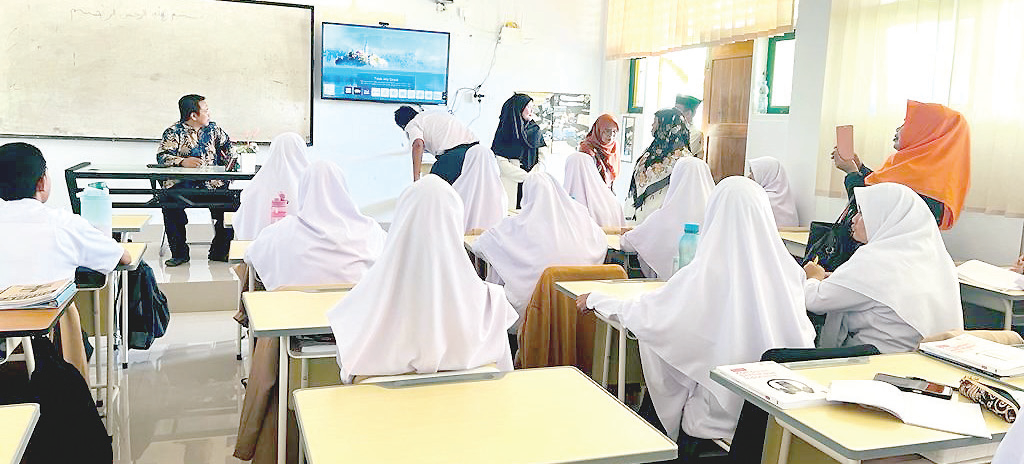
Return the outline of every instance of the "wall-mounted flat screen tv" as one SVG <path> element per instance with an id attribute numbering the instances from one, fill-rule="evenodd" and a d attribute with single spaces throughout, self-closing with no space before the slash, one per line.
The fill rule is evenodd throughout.
<path id="1" fill-rule="evenodd" d="M 323 22 L 322 27 L 322 75 L 321 82 L 322 98 L 397 103 L 432 104 L 446 104 L 447 90 L 450 33 L 332 23 Z"/>

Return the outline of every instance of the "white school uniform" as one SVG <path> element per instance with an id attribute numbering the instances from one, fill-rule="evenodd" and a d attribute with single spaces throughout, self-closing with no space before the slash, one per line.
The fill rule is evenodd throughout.
<path id="1" fill-rule="evenodd" d="M 702 237 L 693 261 L 673 275 L 662 288 L 629 300 L 620 300 L 597 292 L 588 296 L 588 306 L 617 319 L 638 338 L 645 380 L 658 415 L 669 436 L 675 439 L 680 428 L 688 435 L 699 438 L 727 438 L 733 435 L 743 400 L 709 378 L 714 366 L 758 361 L 766 350 L 783 347 L 803 348 L 812 346 L 815 334 L 804 308 L 802 288 L 804 273 L 789 254 L 779 237 L 767 197 L 763 189 L 750 179 L 734 176 L 721 181 L 709 198 Z"/>
<path id="2" fill-rule="evenodd" d="M 306 145 L 303 139 L 297 133 L 283 133 L 274 138 L 270 147 L 270 154 L 267 162 L 253 178 L 240 194 L 240 205 L 233 218 L 234 239 L 239 240 L 254 240 L 264 228 L 270 224 L 270 213 L 271 201 L 283 192 L 289 204 L 286 206 L 288 214 L 294 214 L 298 207 L 299 180 L 309 164 L 305 153 Z"/>
<path id="3" fill-rule="evenodd" d="M 454 190 L 437 175 L 427 175 L 411 185 L 399 197 L 394 221 L 388 235 L 384 251 L 374 266 L 340 303 L 327 313 L 336 341 L 342 382 L 349 383 L 354 375 L 394 375 L 406 373 L 430 373 L 474 368 L 493 363 L 505 372 L 513 369 L 506 329 L 516 322 L 517 314 L 508 302 L 501 287 L 480 281 L 467 256 L 463 244 L 462 204 Z"/>
<path id="4" fill-rule="evenodd" d="M 994 456 L 991 464 L 1024 464 L 1024 424 L 1024 420 L 1018 419 L 1013 424 L 1003 438 Z"/>
<path id="5" fill-rule="evenodd" d="M 300 205 L 296 213 L 266 227 L 247 250 L 245 258 L 255 269 L 266 287 L 271 290 L 290 285 L 320 285 L 358 282 L 382 252 L 386 233 L 376 221 L 362 214 L 349 196 L 342 170 L 332 162 L 320 160 L 311 164 L 301 179 L 299 194 Z"/>
<path id="6" fill-rule="evenodd" d="M 591 216 L 600 227 L 621 227 L 625 225 L 625 221 L 621 203 L 614 195 L 600 176 L 593 157 L 584 153 L 577 152 L 568 156 L 566 161 L 563 185 L 569 196 L 584 205 L 589 212 Z"/>
<path id="7" fill-rule="evenodd" d="M 481 143 L 468 149 L 465 156 L 461 174 L 452 185 L 463 201 L 464 209 L 465 232 L 475 229 L 488 229 L 496 225 L 507 215 L 508 205 L 507 197 L 501 182 L 499 169 L 496 158 L 492 151 Z"/>
<path id="8" fill-rule="evenodd" d="M 795 197 L 791 192 L 788 177 L 784 168 L 778 160 L 772 157 L 760 157 L 747 161 L 753 179 L 763 187 L 768 194 L 777 225 L 781 227 L 795 227 L 799 225 Z"/>
<path id="9" fill-rule="evenodd" d="M 673 267 L 673 258 L 678 255 L 678 241 L 686 223 L 703 224 L 706 203 L 714 187 L 714 182 L 707 163 L 695 157 L 683 157 L 676 161 L 671 176 L 664 203 L 632 230 L 622 235 L 621 244 L 623 251 L 637 251 L 641 266 L 646 277 L 657 277 L 666 279 L 672 275 Z"/>
<path id="10" fill-rule="evenodd" d="M 607 241 L 604 234 L 581 204 L 571 199 L 561 186 L 548 173 L 531 170 L 523 184 L 523 208 L 520 214 L 505 219 L 498 225 L 482 234 L 473 246 L 473 252 L 485 260 L 493 274 L 488 277 L 489 281 L 502 282 L 509 300 L 522 317 L 542 272 L 551 266 L 594 265 L 603 263 L 607 250 Z"/>
<path id="11" fill-rule="evenodd" d="M 0 289 L 17 284 L 40 284 L 73 277 L 78 266 L 86 267 L 107 275 L 117 266 L 124 251 L 121 245 L 91 225 L 81 217 L 65 210 L 50 208 L 33 198 L 10 201 L 0 201 Z"/>
<path id="12" fill-rule="evenodd" d="M 956 268 L 944 245 L 932 215 L 919 195 L 902 184 L 884 183 L 855 189 L 856 200 L 864 221 L 868 242 L 859 248 L 850 259 L 823 281 L 808 278 L 804 287 L 808 311 L 828 315 L 818 343 L 823 347 L 847 346 L 865 342 L 874 344 L 882 352 L 912 351 L 924 336 L 964 327 Z"/>
<path id="13" fill-rule="evenodd" d="M 445 111 L 426 111 L 418 114 L 407 124 L 405 130 L 411 143 L 418 139 L 423 140 L 425 151 L 437 156 L 441 155 L 446 150 L 465 144 L 475 142 L 479 140 L 470 130 L 453 116 Z"/>

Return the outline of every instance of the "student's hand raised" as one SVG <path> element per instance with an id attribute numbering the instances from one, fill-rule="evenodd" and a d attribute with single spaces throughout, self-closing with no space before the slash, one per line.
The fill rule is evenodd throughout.
<path id="1" fill-rule="evenodd" d="M 580 295 L 576 298 L 576 307 L 580 313 L 585 313 L 591 309 L 587 309 L 587 300 L 589 293 L 584 294 Z"/>
<path id="2" fill-rule="evenodd" d="M 839 156 L 837 147 L 830 154 L 836 168 L 846 173 L 857 172 L 860 168 L 861 164 L 857 155 L 855 154 L 851 160 L 846 160 Z"/>
<path id="3" fill-rule="evenodd" d="M 815 261 L 806 263 L 803 268 L 807 277 L 819 280 L 824 280 L 827 276 L 827 274 L 823 267 L 821 266 Z"/>

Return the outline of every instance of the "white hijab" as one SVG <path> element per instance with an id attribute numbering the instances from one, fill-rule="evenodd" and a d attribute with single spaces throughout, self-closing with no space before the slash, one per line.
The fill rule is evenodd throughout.
<path id="1" fill-rule="evenodd" d="M 278 135 L 272 141 L 268 160 L 241 193 L 239 207 L 233 218 L 234 238 L 238 240 L 254 240 L 265 227 L 270 224 L 270 209 L 271 201 L 283 192 L 289 202 L 288 213 L 293 215 L 298 206 L 297 199 L 299 180 L 309 164 L 305 153 L 306 144 L 299 134 L 289 132 Z"/>
<path id="2" fill-rule="evenodd" d="M 505 217 L 508 206 L 508 199 L 501 182 L 499 168 L 494 154 L 489 148 L 481 144 L 477 144 L 467 150 L 460 175 L 452 185 L 463 201 L 465 221 L 465 232 L 475 229 L 488 229 L 496 225 Z"/>
<path id="3" fill-rule="evenodd" d="M 528 304 L 540 276 L 547 267 L 563 265 L 594 265 L 602 263 L 607 251 L 607 241 L 604 234 L 581 204 L 571 199 L 561 186 L 547 173 L 534 170 L 528 174 L 523 184 L 522 210 L 520 214 L 505 219 L 498 225 L 482 234 L 473 247 L 474 252 L 485 260 L 503 281 L 509 301 L 522 314 Z"/>
<path id="4" fill-rule="evenodd" d="M 245 259 L 253 265 L 267 288 L 274 289 L 288 285 L 316 285 L 358 282 L 378 257 L 383 249 L 385 233 L 377 222 L 361 213 L 349 195 L 343 173 L 335 163 L 320 160 L 314 162 L 301 178 L 298 211 L 265 228 L 247 250 Z"/>
<path id="5" fill-rule="evenodd" d="M 653 212 L 639 225 L 624 234 L 624 238 L 635 248 L 641 260 L 654 270 L 659 278 L 666 279 L 673 273 L 673 259 L 677 254 L 679 237 L 683 233 L 684 223 L 703 224 L 706 203 L 715 185 L 707 163 L 696 157 L 684 157 L 675 162 L 671 176 L 665 199 L 661 207 Z"/>
<path id="6" fill-rule="evenodd" d="M 1024 420 L 1016 420 L 1007 432 L 1000 443 L 992 460 L 991 464 L 1019 464 L 1024 463 Z"/>
<path id="7" fill-rule="evenodd" d="M 750 172 L 754 180 L 762 186 L 768 194 L 778 227 L 795 227 L 799 225 L 795 200 L 790 188 L 788 177 L 783 166 L 775 157 L 759 157 L 748 161 Z"/>
<path id="8" fill-rule="evenodd" d="M 340 303 L 327 313 L 336 340 L 342 381 L 348 383 L 353 375 L 391 375 L 469 369 L 495 362 L 501 370 L 512 370 L 512 362 L 506 330 L 516 322 L 517 315 L 506 299 L 502 287 L 481 281 L 468 258 L 463 243 L 463 207 L 457 194 L 448 183 L 435 175 L 427 175 L 411 185 L 400 196 L 384 250 L 377 262 Z"/>
<path id="9" fill-rule="evenodd" d="M 840 266 L 826 280 L 862 294 L 890 308 L 902 319 L 923 336 L 963 328 L 963 319 L 956 268 L 945 247 L 933 216 L 920 196 L 907 186 L 894 183 L 883 183 L 872 186 L 857 188 L 853 191 L 864 222 L 868 242 L 859 248 L 848 261 Z M 838 346 L 845 337 L 845 331 L 841 330 L 842 312 L 828 315 L 820 343 L 823 347 Z"/>
<path id="10" fill-rule="evenodd" d="M 616 316 L 639 340 L 644 373 L 658 415 L 671 438 L 677 436 L 686 397 L 677 379 L 679 373 L 696 382 L 711 393 L 723 409 L 737 420 L 743 400 L 709 378 L 709 372 L 715 366 L 758 361 L 765 350 L 783 347 L 798 348 L 813 347 L 815 332 L 806 315 L 803 290 L 805 274 L 789 254 L 778 234 L 767 196 L 761 187 L 746 177 L 734 176 L 722 180 L 714 190 L 708 202 L 702 238 L 693 261 L 670 278 L 664 287 L 630 300 L 616 300 L 600 294 L 591 295 L 590 305 L 603 313 Z"/>
<path id="11" fill-rule="evenodd" d="M 594 158 L 589 155 L 577 152 L 568 156 L 566 163 L 563 183 L 568 195 L 585 206 L 593 219 L 602 227 L 621 227 L 625 225 L 625 221 L 621 203 L 614 195 L 607 185 L 601 178 L 594 161 Z"/>

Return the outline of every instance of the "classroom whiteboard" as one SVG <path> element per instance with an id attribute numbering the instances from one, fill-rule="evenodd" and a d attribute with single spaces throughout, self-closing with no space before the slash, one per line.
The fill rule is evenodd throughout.
<path id="1" fill-rule="evenodd" d="M 233 141 L 268 141 L 283 131 L 297 132 L 312 143 L 313 6 L 287 5 L 264 2 L 213 0 L 3 0 L 0 15 L 0 135 L 84 138 L 160 140 L 163 131 L 179 120 L 177 101 L 183 95 L 193 93 L 205 96 L 211 110 L 211 119 L 227 131 Z"/>

